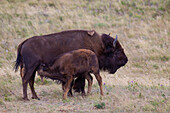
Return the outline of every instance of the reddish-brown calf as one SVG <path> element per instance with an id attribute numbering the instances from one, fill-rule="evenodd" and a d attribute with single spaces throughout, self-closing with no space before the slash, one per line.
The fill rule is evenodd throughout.
<path id="1" fill-rule="evenodd" d="M 63 99 L 66 99 L 69 90 L 72 82 L 74 78 L 76 78 L 80 76 L 84 76 L 88 81 L 88 95 L 91 91 L 92 85 L 91 77 L 90 79 L 89 73 L 93 73 L 95 76 L 97 80 L 100 87 L 100 91 L 101 95 L 103 95 L 102 84 L 102 79 L 99 73 L 99 66 L 97 57 L 95 53 L 90 50 L 86 49 L 79 49 L 61 55 L 55 59 L 53 63 L 51 65 L 49 64 L 44 64 L 44 66 L 40 66 L 38 70 L 38 72 L 39 74 L 50 78 L 59 80 L 63 82 L 63 91 L 64 89 Z"/>

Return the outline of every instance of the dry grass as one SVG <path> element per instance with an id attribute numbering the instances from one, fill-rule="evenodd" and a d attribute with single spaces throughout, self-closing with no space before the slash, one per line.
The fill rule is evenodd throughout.
<path id="1" fill-rule="evenodd" d="M 170 86 L 169 82 L 170 78 L 170 31 L 170 0 L 133 0 L 129 1 L 121 0 L 104 0 L 100 1 L 96 0 L 91 1 L 89 0 L 56 0 L 28 0 L 30 1 L 22 0 L 1 0 L 0 3 L 0 69 L 0 111 L 3 112 L 77 112 L 90 112 L 90 110 L 97 112 L 170 112 L 170 104 L 169 100 L 170 92 Z M 112 36 L 118 35 L 121 43 L 129 59 L 127 65 L 117 71 L 116 74 L 112 75 L 105 72 L 101 72 L 102 77 L 105 84 L 104 89 L 105 93 L 105 97 L 100 97 L 98 85 L 94 82 L 92 95 L 84 98 L 77 94 L 72 98 L 70 98 L 66 101 L 62 101 L 62 91 L 60 86 L 49 80 L 47 80 L 45 85 L 40 85 L 38 76 L 36 79 L 36 83 L 35 88 L 41 100 L 30 100 L 30 102 L 25 102 L 21 100 L 22 92 L 22 87 L 19 72 L 14 73 L 13 69 L 13 65 L 16 58 L 16 53 L 17 45 L 26 39 L 35 35 L 42 35 L 69 29 L 94 29 L 100 33 L 112 33 Z M 106 104 L 104 109 L 98 109 L 94 106 L 100 106 L 102 102 Z M 29 98 L 31 95 L 29 89 Z"/>

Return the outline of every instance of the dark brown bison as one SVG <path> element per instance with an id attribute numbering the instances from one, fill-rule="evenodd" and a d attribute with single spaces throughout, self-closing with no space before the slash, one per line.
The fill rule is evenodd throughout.
<path id="1" fill-rule="evenodd" d="M 45 64 L 44 65 L 46 66 L 40 66 L 38 69 L 38 73 L 43 76 L 51 78 L 55 80 L 60 80 L 63 84 L 63 91 L 64 89 L 63 99 L 65 99 L 67 98 L 67 94 L 71 86 L 71 84 L 74 78 L 76 78 L 79 76 L 84 76 L 88 81 L 88 95 L 91 91 L 92 86 L 92 82 L 90 76 L 86 73 L 93 73 L 95 76 L 97 80 L 100 87 L 101 96 L 102 94 L 103 96 L 102 83 L 102 79 L 99 73 L 99 66 L 97 57 L 94 52 L 90 51 L 92 50 L 83 49 L 79 49 L 60 55 L 62 56 L 57 57 L 51 65 Z M 47 69 L 44 69 L 45 68 Z"/>
<path id="2" fill-rule="evenodd" d="M 20 69 L 22 79 L 23 89 L 23 99 L 28 100 L 27 93 L 27 87 L 28 83 L 29 83 L 31 90 L 33 99 L 39 99 L 34 89 L 34 82 L 35 74 L 39 65 L 45 63 L 45 64 L 49 64 L 59 55 L 73 50 L 80 49 L 89 49 L 93 51 L 97 56 L 99 63 L 99 68 L 104 70 L 108 70 L 111 73 L 115 73 L 120 67 L 125 65 L 126 64 L 128 60 L 125 54 L 123 49 L 120 44 L 119 41 L 106 34 L 99 35 L 98 33 L 93 30 L 94 31 L 78 30 L 70 30 L 52 34 L 40 36 L 35 36 L 24 41 L 18 46 L 16 63 L 15 66 L 15 70 L 16 72 L 19 66 L 20 66 L 21 71 Z M 81 77 L 80 79 L 83 83 L 85 78 Z M 76 87 L 78 88 L 82 88 L 81 84 L 80 87 Z"/>

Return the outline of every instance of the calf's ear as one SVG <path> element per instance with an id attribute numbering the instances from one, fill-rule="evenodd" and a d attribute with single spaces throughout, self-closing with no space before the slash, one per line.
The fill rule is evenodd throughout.
<path id="1" fill-rule="evenodd" d="M 87 35 L 93 36 L 95 32 L 94 30 L 91 30 L 87 32 L 89 34 Z"/>

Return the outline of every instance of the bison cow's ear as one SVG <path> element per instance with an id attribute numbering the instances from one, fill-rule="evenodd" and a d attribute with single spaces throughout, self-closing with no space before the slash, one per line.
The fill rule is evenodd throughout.
<path id="1" fill-rule="evenodd" d="M 89 34 L 87 35 L 93 36 L 95 32 L 94 30 L 91 30 L 87 32 Z"/>

